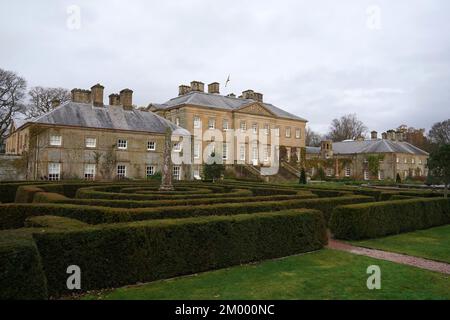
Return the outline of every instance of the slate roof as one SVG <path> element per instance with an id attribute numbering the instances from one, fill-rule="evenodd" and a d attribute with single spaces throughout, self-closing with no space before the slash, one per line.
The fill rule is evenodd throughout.
<path id="1" fill-rule="evenodd" d="M 395 141 L 383 139 L 376 140 L 352 141 L 335 142 L 332 144 L 333 154 L 348 154 L 371 153 L 403 153 L 421 155 L 428 155 L 428 153 L 422 150 L 407 142 L 401 141 Z M 318 153 L 317 148 L 320 152 L 320 148 L 307 147 L 307 153 Z"/>
<path id="2" fill-rule="evenodd" d="M 95 107 L 91 104 L 70 102 L 65 103 L 51 111 L 37 118 L 25 121 L 20 125 L 22 126 L 28 123 L 50 124 L 91 128 L 96 128 L 120 130 L 156 133 L 165 133 L 168 126 L 176 133 L 182 135 L 191 135 L 188 131 L 161 117 L 152 112 L 136 110 L 124 110 L 122 106 L 113 106 L 107 105 L 103 107 Z"/>
<path id="3" fill-rule="evenodd" d="M 188 104 L 213 108 L 236 110 L 250 104 L 255 103 L 255 100 L 224 96 L 216 94 L 211 94 L 203 92 L 192 91 L 187 94 L 174 98 L 160 105 L 154 105 L 161 109 L 169 109 L 184 104 Z M 271 104 L 262 102 L 262 105 L 277 116 L 280 117 L 294 120 L 307 121 L 306 119 L 299 117 L 281 109 Z"/>

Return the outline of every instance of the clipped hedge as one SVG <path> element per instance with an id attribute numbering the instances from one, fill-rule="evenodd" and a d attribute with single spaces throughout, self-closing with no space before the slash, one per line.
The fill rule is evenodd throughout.
<path id="1" fill-rule="evenodd" d="M 411 231 L 429 228 L 450 223 L 450 200 L 442 198 L 434 198 L 428 199 L 423 198 L 416 199 L 380 202 L 341 206 L 334 209 L 330 222 L 330 228 L 335 237 L 339 239 L 356 240 L 370 238 L 374 238 Z"/>
<path id="2" fill-rule="evenodd" d="M 81 221 L 69 218 L 54 216 L 38 216 L 34 217 L 30 217 L 25 220 L 25 227 L 30 228 L 50 228 L 60 230 L 67 230 L 83 228 L 89 226 L 89 225 Z"/>
<path id="3" fill-rule="evenodd" d="M 81 231 L 35 233 L 34 237 L 45 267 L 50 296 L 57 296 L 66 293 L 67 265 L 78 265 L 82 270 L 82 290 L 102 289 L 167 278 L 268 259 L 281 257 L 320 249 L 327 243 L 326 230 L 322 214 L 315 210 L 290 210 L 285 212 L 172 220 L 148 221 L 124 224 L 108 225 Z"/>
<path id="4" fill-rule="evenodd" d="M 171 200 L 156 200 L 148 201 L 126 200 L 85 199 L 71 199 L 55 193 L 37 193 L 34 197 L 34 203 L 47 203 L 70 204 L 97 206 L 101 206 L 115 208 L 146 208 L 172 206 L 181 206 L 204 205 L 224 203 L 239 203 L 273 201 L 279 201 L 301 199 L 308 199 L 317 198 L 317 195 L 305 192 L 295 195 L 256 196 L 250 197 L 211 198 L 189 199 Z"/>
<path id="5" fill-rule="evenodd" d="M 0 300 L 10 300 L 47 299 L 48 296 L 46 278 L 43 270 L 39 253 L 29 230 L 13 230 L 9 231 L 0 231 Z"/>
<path id="6" fill-rule="evenodd" d="M 32 216 L 52 215 L 73 218 L 91 224 L 109 223 L 156 219 L 185 218 L 199 216 L 244 214 L 251 213 L 277 211 L 302 208 L 317 209 L 323 212 L 327 222 L 332 211 L 336 206 L 373 201 L 373 197 L 361 196 L 349 196 L 347 197 L 311 199 L 286 200 L 284 201 L 269 201 L 253 203 L 231 203 L 208 205 L 143 208 L 132 209 L 74 205 L 64 204 L 10 204 L 0 205 L 0 229 L 5 229 L 20 228 L 24 226 L 25 219 Z"/>
<path id="7" fill-rule="evenodd" d="M 92 188 L 80 188 L 76 194 L 76 198 L 83 199 L 100 199 L 123 200 L 154 200 L 185 199 L 187 196 L 191 199 L 205 198 L 206 195 L 211 198 L 215 198 L 235 196 L 248 196 L 252 196 L 252 191 L 245 189 L 236 189 L 229 192 L 223 193 L 203 193 L 184 195 L 186 194 L 159 194 L 155 195 L 139 194 L 131 194 L 116 192 L 111 192 L 111 188 L 101 188 L 96 187 Z"/>

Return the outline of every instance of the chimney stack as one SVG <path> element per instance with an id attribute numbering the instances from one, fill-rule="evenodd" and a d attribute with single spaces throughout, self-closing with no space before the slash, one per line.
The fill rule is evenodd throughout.
<path id="1" fill-rule="evenodd" d="M 220 84 L 218 82 L 214 82 L 208 85 L 208 93 L 213 94 L 220 94 Z"/>
<path id="2" fill-rule="evenodd" d="M 186 85 L 180 85 L 179 88 L 179 96 L 185 95 L 186 94 L 190 92 L 191 91 L 191 87 Z"/>
<path id="3" fill-rule="evenodd" d="M 371 139 L 373 140 L 377 140 L 378 138 L 378 132 L 376 131 L 372 131 L 371 134 Z"/>
<path id="4" fill-rule="evenodd" d="M 254 99 L 254 91 L 252 90 L 247 90 L 242 92 L 242 97 L 245 99 Z"/>
<path id="5" fill-rule="evenodd" d="M 192 81 L 191 84 L 191 91 L 204 92 L 204 83 L 203 83 L 199 81 Z"/>
<path id="6" fill-rule="evenodd" d="M 71 92 L 71 98 L 72 102 L 78 103 L 82 102 L 82 90 L 77 88 L 74 88 Z"/>
<path id="7" fill-rule="evenodd" d="M 132 97 L 133 91 L 129 89 L 122 89 L 124 90 L 120 91 L 120 102 L 122 105 L 124 110 L 133 110 L 132 101 Z"/>
<path id="8" fill-rule="evenodd" d="M 385 140 L 387 139 L 387 134 L 388 133 L 384 132 L 382 134 L 382 139 Z"/>
<path id="9" fill-rule="evenodd" d="M 92 87 L 91 86 L 92 99 L 93 105 L 96 107 L 103 107 L 104 105 L 103 98 L 104 92 L 104 88 L 102 85 L 98 84 L 97 84 Z"/>
<path id="10" fill-rule="evenodd" d="M 387 133 L 387 139 L 393 141 L 395 140 L 395 131 L 393 130 L 388 130 Z"/>
<path id="11" fill-rule="evenodd" d="M 120 95 L 118 94 L 113 94 L 109 95 L 109 105 L 113 106 L 117 106 L 120 105 Z"/>
<path id="12" fill-rule="evenodd" d="M 255 100 L 259 102 L 263 102 L 263 94 L 255 92 L 254 93 L 254 100 Z"/>

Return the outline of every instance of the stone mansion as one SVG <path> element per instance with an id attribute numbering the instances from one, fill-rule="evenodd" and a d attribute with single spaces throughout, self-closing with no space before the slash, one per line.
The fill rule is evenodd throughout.
<path id="1" fill-rule="evenodd" d="M 132 103 L 133 90 L 125 89 L 118 94 L 110 94 L 108 104 L 104 104 L 104 87 L 98 84 L 88 90 L 72 89 L 72 100 L 61 105 L 56 100 L 53 111 L 34 119 L 14 122 L 6 142 L 6 154 L 22 156 L 21 169 L 27 172 L 26 179 L 33 180 L 85 179 L 89 180 L 132 179 L 143 179 L 150 178 L 161 170 L 165 134 L 169 130 L 179 137 L 173 140 L 172 154 L 188 157 L 187 161 L 173 165 L 173 175 L 176 180 L 201 178 L 203 162 L 212 153 L 239 177 L 244 172 L 257 178 L 262 174 L 264 168 L 277 165 L 277 177 L 283 180 L 298 179 L 300 167 L 304 166 L 312 177 L 322 168 L 328 177 L 349 177 L 361 179 L 379 179 L 394 178 L 398 172 L 403 177 L 426 174 L 427 153 L 407 143 L 384 137 L 380 140 L 372 134 L 372 139 L 334 143 L 325 140 L 320 148 L 305 147 L 305 134 L 306 120 L 265 101 L 263 94 L 250 90 L 244 91 L 239 97 L 233 94 L 221 95 L 219 82 L 208 84 L 206 91 L 204 83 L 194 80 L 190 85 L 179 85 L 178 95 L 164 103 L 137 108 Z M 375 155 L 381 165 L 376 173 L 368 164 Z"/>

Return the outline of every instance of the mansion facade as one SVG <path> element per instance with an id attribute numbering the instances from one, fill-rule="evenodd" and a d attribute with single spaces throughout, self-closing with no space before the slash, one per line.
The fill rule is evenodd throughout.
<path id="1" fill-rule="evenodd" d="M 306 166 L 311 177 L 317 176 L 319 170 L 323 170 L 323 174 L 329 178 L 347 178 L 357 180 L 383 180 L 387 179 L 396 180 L 397 175 L 403 180 L 410 178 L 425 177 L 428 173 L 427 169 L 428 153 L 405 141 L 397 140 L 395 136 L 387 135 L 383 134 L 381 139 L 378 138 L 376 131 L 371 132 L 371 139 L 359 139 L 340 142 L 322 141 L 320 147 L 306 147 Z"/>
<path id="2" fill-rule="evenodd" d="M 88 180 L 135 179 L 149 178 L 161 171 L 166 131 L 170 130 L 182 136 L 190 137 L 190 133 L 167 120 L 151 112 L 135 109 L 132 103 L 132 91 L 126 88 L 118 94 L 110 94 L 108 104 L 103 103 L 103 87 L 98 84 L 89 90 L 73 89 L 71 101 L 58 106 L 56 101 L 53 110 L 38 118 L 25 121 L 15 121 L 6 142 L 6 154 L 22 155 L 21 171 L 26 171 L 27 180 L 41 180 L 84 179 Z M 191 177 L 190 167 L 182 164 L 173 166 L 173 175 L 176 180 L 187 179 Z"/>
<path id="3" fill-rule="evenodd" d="M 373 180 L 395 179 L 398 173 L 402 179 L 426 175 L 427 153 L 406 142 L 396 140 L 395 135 L 383 134 L 380 140 L 374 131 L 370 140 L 361 139 L 339 142 L 323 141 L 320 147 L 309 147 L 305 145 L 305 129 L 307 121 L 265 101 L 262 94 L 249 89 L 238 96 L 233 94 L 221 95 L 219 83 L 213 82 L 206 87 L 202 82 L 192 81 L 190 85 L 181 85 L 177 96 L 161 104 L 151 104 L 147 107 L 137 108 L 133 106 L 133 91 L 125 89 L 118 94 L 110 94 L 108 103 L 104 104 L 104 87 L 98 84 L 88 90 L 72 89 L 72 100 L 61 105 L 56 100 L 51 111 L 35 119 L 14 121 L 6 141 L 6 154 L 11 155 L 21 155 L 21 161 L 17 161 L 17 172 L 26 173 L 27 180 L 39 180 L 84 179 L 88 180 L 141 179 L 151 178 L 162 170 L 164 148 L 168 133 L 172 133 L 172 159 L 182 159 L 173 163 L 172 169 L 174 180 L 201 179 L 203 163 L 211 159 L 224 165 L 238 176 L 244 171 L 256 178 L 275 181 L 298 180 L 300 167 L 305 167 L 312 178 L 316 177 L 321 170 L 326 177 Z M 270 177 L 265 168 L 277 167 Z"/>
<path id="4" fill-rule="evenodd" d="M 249 167 L 258 174 L 265 167 L 278 166 L 278 155 L 281 149 L 287 150 L 288 154 L 300 155 L 301 150 L 305 145 L 305 129 L 307 120 L 292 114 L 263 100 L 263 94 L 250 90 L 244 91 L 238 98 L 234 94 L 220 95 L 220 85 L 216 82 L 209 84 L 206 93 L 204 82 L 192 81 L 190 86 L 184 85 L 179 86 L 179 96 L 161 104 L 150 105 L 149 110 L 155 112 L 159 115 L 184 128 L 193 134 L 193 167 L 194 177 L 200 177 L 202 165 L 213 151 L 219 157 L 218 161 L 229 167 L 236 165 Z"/>

